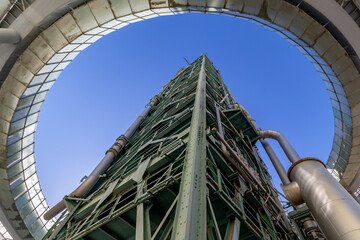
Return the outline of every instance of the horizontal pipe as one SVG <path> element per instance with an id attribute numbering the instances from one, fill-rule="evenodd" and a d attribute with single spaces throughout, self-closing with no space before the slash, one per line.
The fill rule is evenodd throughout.
<path id="1" fill-rule="evenodd" d="M 290 184 L 290 181 L 287 175 L 287 173 L 283 165 L 277 156 L 269 143 L 264 139 L 260 139 L 260 141 L 262 145 L 270 159 L 273 165 L 281 180 L 284 185 Z"/>
<path id="2" fill-rule="evenodd" d="M 300 156 L 298 154 L 292 146 L 284 135 L 277 131 L 271 130 L 259 130 L 260 138 L 269 138 L 277 140 L 291 163 L 294 163 L 300 160 Z"/>
<path id="3" fill-rule="evenodd" d="M 126 138 L 130 138 L 135 132 L 140 125 L 144 120 L 150 111 L 152 107 L 158 103 L 157 98 L 162 96 L 162 93 L 160 93 L 151 100 L 149 105 L 145 109 L 132 124 L 123 135 L 125 137 L 119 137 L 114 144 L 106 153 L 104 157 L 96 167 L 91 173 L 87 179 L 77 188 L 73 192 L 68 195 L 71 197 L 81 197 L 89 191 L 96 183 L 112 162 L 126 144 L 127 142 Z M 44 214 L 44 219 L 49 220 L 53 218 L 63 210 L 64 210 L 66 206 L 64 200 L 62 200 Z"/>
<path id="4" fill-rule="evenodd" d="M 11 43 L 15 44 L 20 42 L 21 41 L 21 37 L 18 33 L 18 32 L 13 29 L 7 28 L 0 28 L 0 43 L 11 44 Z"/>

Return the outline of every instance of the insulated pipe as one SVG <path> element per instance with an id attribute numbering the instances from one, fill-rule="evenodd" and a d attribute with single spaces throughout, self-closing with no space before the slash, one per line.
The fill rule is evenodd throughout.
<path id="1" fill-rule="evenodd" d="M 127 142 L 126 138 L 130 138 L 134 133 L 143 121 L 150 111 L 153 106 L 158 104 L 157 98 L 162 97 L 162 92 L 150 100 L 150 103 L 136 120 L 132 124 L 126 131 L 123 136 L 119 137 L 111 148 L 106 152 L 104 157 L 101 161 L 91 173 L 89 177 L 77 188 L 73 192 L 68 195 L 71 197 L 80 197 L 87 193 L 96 183 L 100 177 L 106 170 L 114 159 L 126 144 Z M 44 214 L 44 220 L 50 220 L 66 208 L 64 200 L 62 200 Z"/>
<path id="2" fill-rule="evenodd" d="M 262 145 L 270 159 L 278 174 L 281 180 L 284 185 L 290 184 L 290 181 L 288 177 L 285 169 L 283 165 L 275 153 L 268 141 L 264 139 L 260 139 L 260 141 Z"/>
<path id="3" fill-rule="evenodd" d="M 21 37 L 18 33 L 18 32 L 13 29 L 7 28 L 0 28 L 0 43 L 9 43 L 7 44 L 14 43 L 19 43 L 21 41 Z"/>
<path id="4" fill-rule="evenodd" d="M 300 160 L 300 156 L 298 154 L 292 146 L 284 135 L 277 131 L 271 130 L 260 130 L 259 132 L 260 138 L 269 138 L 277 140 L 281 146 L 286 155 L 292 164 Z"/>
<path id="5" fill-rule="evenodd" d="M 291 166 L 288 173 L 290 180 L 295 181 L 299 184 L 301 194 L 308 207 L 328 240 L 360 240 L 360 206 L 354 199 L 335 179 L 327 170 L 324 164 L 319 160 L 311 158 L 306 158 L 298 161 Z"/>

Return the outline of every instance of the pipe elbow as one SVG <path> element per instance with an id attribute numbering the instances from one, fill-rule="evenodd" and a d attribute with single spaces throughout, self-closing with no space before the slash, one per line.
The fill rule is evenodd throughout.
<path id="1" fill-rule="evenodd" d="M 285 153 L 290 161 L 290 162 L 294 163 L 300 159 L 300 157 L 285 136 L 279 132 L 274 130 L 260 130 L 259 132 L 260 138 L 264 139 L 269 138 L 273 139 L 277 141 L 278 141 L 282 148 Z"/>
<path id="2" fill-rule="evenodd" d="M 280 132 L 273 130 L 260 130 L 259 132 L 260 138 L 265 139 L 265 138 L 269 138 L 273 139 L 278 140 L 283 136 Z"/>

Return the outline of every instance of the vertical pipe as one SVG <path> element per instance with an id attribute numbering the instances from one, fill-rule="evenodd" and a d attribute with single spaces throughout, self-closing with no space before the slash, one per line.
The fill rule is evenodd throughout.
<path id="1" fill-rule="evenodd" d="M 269 143 L 264 139 L 260 139 L 260 141 L 270 159 L 278 174 L 281 180 L 284 185 L 290 184 L 290 181 L 288 177 L 285 169 L 281 162 L 277 156 Z"/>
<path id="2" fill-rule="evenodd" d="M 190 239 L 193 240 L 206 240 L 206 180 L 205 182 L 206 167 L 206 89 L 205 55 L 203 55 L 201 68 L 197 85 L 194 104 L 186 155 L 184 161 L 184 165 L 179 193 L 179 198 L 176 209 L 171 239 L 176 240 Z"/>
<path id="3" fill-rule="evenodd" d="M 360 239 L 360 206 L 354 199 L 333 177 L 326 169 L 324 165 L 320 160 L 309 158 L 305 158 L 292 165 L 289 170 L 288 174 L 292 181 L 296 181 L 299 185 L 302 197 L 328 240 L 356 240 Z"/>

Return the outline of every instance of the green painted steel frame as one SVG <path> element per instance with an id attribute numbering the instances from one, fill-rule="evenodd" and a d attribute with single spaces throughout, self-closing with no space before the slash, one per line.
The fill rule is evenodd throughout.
<path id="1" fill-rule="evenodd" d="M 133 144 L 128 144 L 91 191 L 80 199 L 69 199 L 68 212 L 54 226 L 44 239 L 102 239 L 106 240 L 119 239 L 139 239 L 154 240 L 177 239 L 209 239 L 213 240 L 228 239 L 266 239 L 270 237 L 279 240 L 296 238 L 282 210 L 278 206 L 277 193 L 274 189 L 265 165 L 252 145 L 257 138 L 256 132 L 252 131 L 250 121 L 236 108 L 237 104 L 210 60 L 203 54 L 194 62 L 177 73 L 164 90 L 163 97 L 131 138 Z M 221 127 L 229 149 L 221 147 L 221 140 L 210 129 Z M 220 117 L 220 123 L 217 120 L 216 108 L 231 120 Z M 231 150 L 236 157 L 228 154 Z"/>

